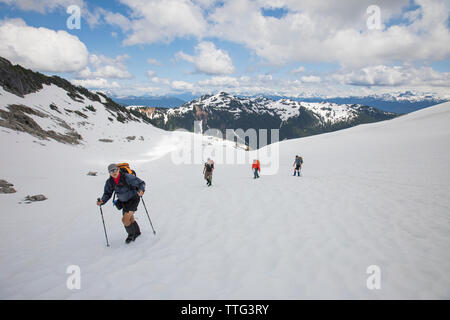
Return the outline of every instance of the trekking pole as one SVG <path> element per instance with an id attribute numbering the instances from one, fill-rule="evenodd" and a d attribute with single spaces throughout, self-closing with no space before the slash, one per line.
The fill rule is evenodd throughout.
<path id="1" fill-rule="evenodd" d="M 143 197 L 141 195 L 142 202 L 144 206 L 146 212 L 150 223 L 154 234 L 156 234 L 156 232 L 153 227 L 152 223 L 147 210 Z"/>
<path id="2" fill-rule="evenodd" d="M 107 235 L 104 221 L 102 210 L 101 205 L 100 206 L 99 205 L 100 209 L 102 220 L 103 225 L 106 239 L 107 245 L 108 248 L 109 246 L 109 244 Z M 100 201 L 100 198 L 98 198 L 97 201 Z"/>

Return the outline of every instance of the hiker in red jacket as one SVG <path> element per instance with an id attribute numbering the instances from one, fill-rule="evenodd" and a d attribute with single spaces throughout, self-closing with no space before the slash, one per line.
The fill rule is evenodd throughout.
<path id="1" fill-rule="evenodd" d="M 254 179 L 261 177 L 259 175 L 259 174 L 261 170 L 260 165 L 260 164 L 259 160 L 255 160 L 257 159 L 253 160 L 252 169 L 254 173 Z"/>

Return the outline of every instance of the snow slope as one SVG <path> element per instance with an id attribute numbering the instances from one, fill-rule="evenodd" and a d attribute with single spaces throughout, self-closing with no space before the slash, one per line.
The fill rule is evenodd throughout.
<path id="1" fill-rule="evenodd" d="M 172 134 L 142 124 L 132 124 L 133 128 L 98 123 L 84 145 L 71 146 L 49 141 L 41 145 L 31 136 L 0 127 L 0 139 L 3 151 L 0 160 L 0 178 L 13 183 L 18 193 L 0 196 L 0 299 L 336 299 L 450 299 L 450 161 L 450 102 L 391 120 L 279 143 L 279 169 L 275 175 L 263 175 L 269 169 L 262 160 L 262 179 L 253 180 L 249 164 L 217 164 L 211 189 L 205 186 L 201 164 L 175 165 L 173 153 L 181 144 Z M 129 161 L 148 185 L 144 198 L 157 234 L 153 235 L 144 209 L 141 204 L 135 216 L 143 234 L 130 246 L 123 243 L 126 236 L 120 214 L 109 202 L 102 208 L 111 247 L 106 247 L 100 213 L 95 201 L 102 193 L 109 162 Z M 381 290 L 368 290 L 366 267 L 377 264 L 381 270 Z M 69 265 L 79 265 L 81 272 L 81 290 L 69 290 L 66 285 Z M 111 144 L 98 142 L 96 132 L 106 136 L 142 135 L 146 140 L 126 141 L 120 138 Z M 303 177 L 292 177 L 292 163 L 296 154 L 301 154 L 305 160 Z M 47 201 L 28 204 L 20 203 L 26 196 L 40 193 L 47 195 Z M 219 150 L 233 150 L 232 146 L 206 137 L 203 143 Z M 86 176 L 88 171 L 99 171 L 98 177 Z M 184 133 L 184 139 L 194 139 L 192 133 Z M 250 152 L 249 160 L 257 156 L 255 152 Z"/>

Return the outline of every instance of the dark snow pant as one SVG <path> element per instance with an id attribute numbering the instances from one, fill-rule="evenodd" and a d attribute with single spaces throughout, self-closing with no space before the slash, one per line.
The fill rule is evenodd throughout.
<path id="1" fill-rule="evenodd" d="M 255 180 L 257 178 L 259 178 L 259 170 L 256 168 L 254 168 L 254 176 Z"/>
<path id="2" fill-rule="evenodd" d="M 212 184 L 212 172 L 210 172 L 206 171 L 204 177 L 206 181 L 207 179 L 207 184 L 210 185 Z"/>

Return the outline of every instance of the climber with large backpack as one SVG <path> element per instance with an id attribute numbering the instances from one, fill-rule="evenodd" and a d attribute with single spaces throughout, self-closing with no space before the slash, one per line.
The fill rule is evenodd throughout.
<path id="1" fill-rule="evenodd" d="M 138 225 L 134 218 L 134 214 L 137 210 L 141 198 L 145 191 L 145 182 L 137 177 L 134 171 L 130 169 L 129 165 L 125 163 L 121 164 L 110 164 L 108 167 L 108 171 L 110 175 L 105 184 L 102 198 L 97 200 L 97 205 L 100 206 L 106 203 L 114 194 L 114 199 L 117 195 L 117 201 L 113 200 L 114 204 L 120 211 L 121 208 L 123 214 L 122 221 L 128 235 L 125 241 L 127 243 L 134 241 L 141 233 Z"/>
<path id="2" fill-rule="evenodd" d="M 300 172 L 303 162 L 303 158 L 300 156 L 296 155 L 296 157 L 293 166 L 295 167 L 293 176 L 297 176 L 296 175 L 297 172 L 299 177 L 300 177 Z"/>
<path id="3" fill-rule="evenodd" d="M 212 176 L 214 169 L 214 162 L 212 159 L 208 158 L 207 163 L 206 161 L 203 168 L 203 172 L 204 178 L 207 182 L 207 186 L 211 186 L 212 184 Z"/>

